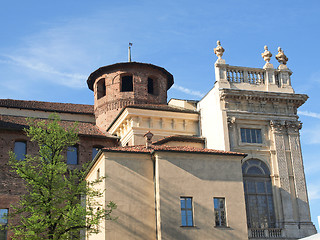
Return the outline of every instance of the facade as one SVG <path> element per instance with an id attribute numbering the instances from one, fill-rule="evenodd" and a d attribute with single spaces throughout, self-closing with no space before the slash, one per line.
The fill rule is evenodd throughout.
<path id="1" fill-rule="evenodd" d="M 276 57 L 281 65 L 276 69 L 269 62 L 272 55 L 266 47 L 262 55 L 266 62 L 263 68 L 254 68 L 229 66 L 222 57 L 224 51 L 219 41 L 215 52 L 219 59 L 215 62 L 216 81 L 213 87 L 201 101 L 171 99 L 167 104 L 167 90 L 174 84 L 173 76 L 163 68 L 150 64 L 133 62 L 119 63 L 99 68 L 90 75 L 87 81 L 89 89 L 94 92 L 94 106 L 88 105 L 11 100 L 6 99 L 0 100 L 0 211 L 10 211 L 10 204 L 15 203 L 23 192 L 23 184 L 10 176 L 6 165 L 9 150 L 20 151 L 21 147 L 29 154 L 38 151 L 21 131 L 26 125 L 25 117 L 47 118 L 51 112 L 58 112 L 66 126 L 78 120 L 80 128 L 80 141 L 75 159 L 66 153 L 67 163 L 75 166 L 92 160 L 87 177 L 88 182 L 94 180 L 99 176 L 108 176 L 98 187 L 106 190 L 101 203 L 105 204 L 112 199 L 119 206 L 113 213 L 119 219 L 114 222 L 106 221 L 100 225 L 101 233 L 85 237 L 89 239 L 278 239 L 297 239 L 317 233 L 311 221 L 302 160 L 299 131 L 301 124 L 298 120 L 297 109 L 308 99 L 306 95 L 294 93 L 291 83 L 291 72 L 286 65 L 287 59 L 281 48 Z"/>

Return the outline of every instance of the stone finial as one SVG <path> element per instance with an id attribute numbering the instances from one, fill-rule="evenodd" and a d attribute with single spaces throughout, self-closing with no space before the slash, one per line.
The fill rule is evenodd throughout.
<path id="1" fill-rule="evenodd" d="M 267 61 L 265 62 L 269 63 L 272 56 L 272 54 L 269 50 L 268 52 L 268 48 L 266 44 L 264 47 L 265 52 L 264 50 L 263 54 L 262 52 L 261 55 L 263 57 L 264 61 Z"/>
<path id="2" fill-rule="evenodd" d="M 146 139 L 146 147 L 147 149 L 151 148 L 152 144 L 152 137 L 154 136 L 149 130 L 144 136 Z"/>
<path id="3" fill-rule="evenodd" d="M 286 65 L 286 64 L 288 60 L 287 56 L 286 56 L 281 48 L 282 47 L 278 47 L 278 53 L 275 58 L 277 59 L 280 64 Z"/>
<path id="4" fill-rule="evenodd" d="M 218 39 L 217 43 L 217 47 L 215 49 L 214 47 L 214 52 L 218 58 L 218 59 L 222 59 L 220 58 L 222 57 L 225 50 L 224 49 L 221 45 L 220 41 Z"/>

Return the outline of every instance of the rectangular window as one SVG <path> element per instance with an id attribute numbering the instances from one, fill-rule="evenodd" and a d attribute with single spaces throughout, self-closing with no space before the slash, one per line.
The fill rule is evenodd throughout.
<path id="1" fill-rule="evenodd" d="M 225 202 L 225 198 L 214 198 L 214 208 L 215 222 L 215 226 L 226 226 L 226 219 Z"/>
<path id="2" fill-rule="evenodd" d="M 71 146 L 73 147 L 68 147 L 67 154 L 67 164 L 75 165 L 78 164 L 78 148 L 75 146 Z"/>
<path id="3" fill-rule="evenodd" d="M 133 91 L 133 77 L 131 76 L 123 76 L 121 79 L 121 92 L 129 92 Z"/>
<path id="4" fill-rule="evenodd" d="M 0 209 L 0 223 L 1 227 L 5 227 L 6 226 L 8 222 L 7 217 L 8 213 L 8 209 Z M 0 240 L 6 240 L 7 238 L 7 230 L 5 229 L 0 228 Z"/>
<path id="5" fill-rule="evenodd" d="M 16 156 L 17 160 L 23 160 L 25 159 L 26 151 L 26 142 L 22 141 L 16 141 L 14 147 L 14 152 Z"/>
<path id="6" fill-rule="evenodd" d="M 96 146 L 98 147 L 93 147 L 92 150 L 92 159 L 94 159 L 94 158 L 99 151 L 100 150 L 104 147 L 100 147 Z"/>
<path id="7" fill-rule="evenodd" d="M 241 141 L 244 143 L 262 143 L 262 138 L 261 129 L 242 128 L 241 128 Z"/>
<path id="8" fill-rule="evenodd" d="M 192 201 L 192 197 L 180 197 L 181 209 L 181 225 L 184 226 L 193 226 L 193 212 Z"/>

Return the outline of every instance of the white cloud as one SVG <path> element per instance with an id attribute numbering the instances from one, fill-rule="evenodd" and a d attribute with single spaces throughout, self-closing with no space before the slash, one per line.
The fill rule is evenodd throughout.
<path id="1" fill-rule="evenodd" d="M 185 93 L 191 95 L 202 98 L 205 94 L 204 94 L 199 91 L 190 90 L 190 89 L 180 86 L 176 84 L 175 83 L 172 87 L 172 88 Z"/>
<path id="2" fill-rule="evenodd" d="M 298 111 L 299 116 L 300 115 L 307 116 L 320 119 L 320 113 L 318 113 L 307 111 Z"/>
<path id="3" fill-rule="evenodd" d="M 308 185 L 308 195 L 310 200 L 313 200 L 320 199 L 320 190 L 319 185 L 309 184 Z"/>

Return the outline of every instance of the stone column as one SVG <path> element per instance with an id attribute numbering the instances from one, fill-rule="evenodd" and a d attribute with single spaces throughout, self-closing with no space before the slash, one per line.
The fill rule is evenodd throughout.
<path id="1" fill-rule="evenodd" d="M 269 122 L 273 133 L 275 146 L 276 162 L 278 166 L 278 171 L 280 182 L 280 193 L 282 205 L 280 208 L 282 207 L 283 215 L 283 223 L 286 229 L 287 224 L 291 225 L 294 221 L 293 214 L 293 208 L 291 198 L 291 193 L 289 177 L 287 161 L 286 157 L 285 136 L 286 134 L 285 121 L 273 120 Z"/>

